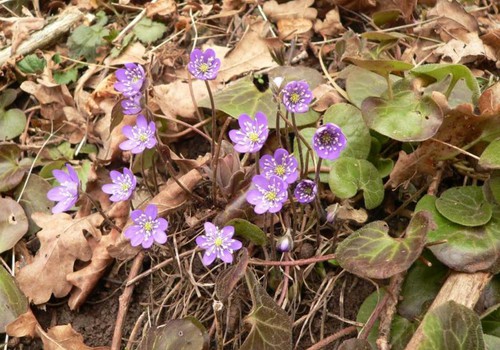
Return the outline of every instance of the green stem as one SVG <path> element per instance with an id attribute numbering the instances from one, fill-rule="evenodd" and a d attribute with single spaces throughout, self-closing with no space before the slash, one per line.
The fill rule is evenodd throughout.
<path id="1" fill-rule="evenodd" d="M 385 78 L 387 83 L 388 89 L 388 94 L 389 100 L 391 100 L 393 99 L 393 95 L 392 84 L 390 78 L 390 74 L 386 74 Z"/>
<path id="2" fill-rule="evenodd" d="M 211 89 L 209 84 L 207 80 L 204 80 L 208 92 L 211 105 L 212 121 L 212 132 L 211 153 L 213 157 L 215 153 L 216 128 L 216 116 L 215 103 Z"/>
<path id="3" fill-rule="evenodd" d="M 296 122 L 295 113 L 292 112 L 291 114 L 292 118 L 292 122 L 294 130 L 294 132 L 296 136 L 295 138 L 297 142 L 299 154 L 300 162 L 301 174 L 302 176 L 305 170 L 302 148 L 301 140 L 300 139 L 297 135 L 299 134 L 299 130 L 298 130 Z"/>

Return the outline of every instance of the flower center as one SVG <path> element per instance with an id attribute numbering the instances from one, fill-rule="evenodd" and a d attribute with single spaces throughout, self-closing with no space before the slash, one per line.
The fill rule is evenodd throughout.
<path id="1" fill-rule="evenodd" d="M 268 201 L 275 201 L 277 199 L 277 195 L 276 192 L 272 191 L 268 191 L 264 196 L 264 198 Z"/>
<path id="2" fill-rule="evenodd" d="M 276 175 L 281 176 L 285 175 L 286 171 L 285 167 L 282 165 L 277 165 L 275 169 L 275 171 Z"/>
<path id="3" fill-rule="evenodd" d="M 295 92 L 290 95 L 290 100 L 292 103 L 296 103 L 300 101 L 300 95 L 297 93 Z"/>
<path id="4" fill-rule="evenodd" d="M 214 244 L 217 248 L 218 247 L 222 246 L 223 242 L 223 239 L 220 237 L 219 237 L 215 239 Z"/>
<path id="5" fill-rule="evenodd" d="M 248 137 L 251 142 L 258 142 L 259 140 L 259 135 L 255 132 L 250 132 L 249 134 L 248 132 Z"/>
<path id="6" fill-rule="evenodd" d="M 332 138 L 330 134 L 328 133 L 323 133 L 321 136 L 321 142 L 324 144 L 330 145 L 332 142 Z"/>
<path id="7" fill-rule="evenodd" d="M 148 141 L 149 138 L 147 134 L 145 133 L 141 133 L 138 138 L 140 142 L 144 142 Z"/>
<path id="8" fill-rule="evenodd" d="M 125 183 L 121 183 L 121 190 L 124 192 L 128 191 L 130 189 L 131 185 L 129 183 L 123 182 Z"/>
<path id="9" fill-rule="evenodd" d="M 209 65 L 206 63 L 202 63 L 199 65 L 199 69 L 202 73 L 206 73 L 209 69 Z"/>
<path id="10" fill-rule="evenodd" d="M 145 231 L 149 233 L 153 229 L 153 225 L 151 221 L 146 221 L 144 224 L 143 228 Z"/>
<path id="11" fill-rule="evenodd" d="M 307 195 L 311 195 L 312 193 L 312 188 L 308 186 L 303 188 L 303 193 Z"/>

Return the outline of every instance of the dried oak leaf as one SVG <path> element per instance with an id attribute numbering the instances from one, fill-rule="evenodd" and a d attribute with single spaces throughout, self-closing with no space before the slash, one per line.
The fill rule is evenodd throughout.
<path id="1" fill-rule="evenodd" d="M 486 56 L 486 51 L 483 42 L 479 37 L 477 33 L 469 33 L 463 36 L 462 40 L 454 39 L 449 40 L 446 44 L 435 49 L 434 52 L 440 55 L 444 58 L 449 58 L 449 61 L 454 64 L 461 63 L 463 64 L 473 62 L 477 60 L 478 56 Z"/>
<path id="2" fill-rule="evenodd" d="M 107 350 L 111 348 L 105 346 L 101 347 L 90 347 L 84 344 L 83 340 L 83 336 L 72 328 L 71 324 L 64 325 L 56 326 L 49 329 L 47 333 L 41 331 L 40 336 L 42 341 L 44 345 L 44 350 L 59 350 L 63 349 L 80 350 Z"/>
<path id="3" fill-rule="evenodd" d="M 293 0 L 280 5 L 275 1 L 271 1 L 265 2 L 263 9 L 265 13 L 271 21 L 276 22 L 278 28 L 280 39 L 288 39 L 292 36 L 305 33 L 312 29 L 313 25 L 313 21 L 315 21 L 317 16 L 317 9 L 309 7 L 314 3 L 314 0 Z"/>
<path id="4" fill-rule="evenodd" d="M 37 329 L 39 326 L 38 322 L 30 309 L 25 313 L 20 315 L 13 321 L 7 325 L 5 329 L 7 334 L 12 337 L 17 337 L 19 338 L 24 337 L 28 337 L 33 338 L 37 336 Z"/>
<path id="5" fill-rule="evenodd" d="M 32 262 L 21 269 L 17 276 L 17 281 L 24 294 L 35 304 L 41 304 L 47 302 L 53 293 L 55 297 L 64 297 L 70 292 L 72 285 L 67 279 L 67 275 L 72 272 L 76 260 L 87 261 L 91 258 L 92 254 L 90 247 L 84 235 L 84 230 L 97 237 L 101 234 L 97 227 L 103 221 L 102 217 L 97 213 L 84 218 L 74 219 L 69 215 L 64 213 L 52 215 L 41 213 L 33 213 L 32 218 L 42 229 L 37 235 L 40 241 L 40 248 Z"/>
<path id="6" fill-rule="evenodd" d="M 146 16 L 150 18 L 151 18 L 156 15 L 165 16 L 167 16 L 175 12 L 177 8 L 176 3 L 174 0 L 160 0 L 155 3 L 151 2 L 150 3 L 146 3 L 145 7 L 146 11 Z"/>
<path id="7" fill-rule="evenodd" d="M 327 13 L 323 21 L 318 19 L 314 25 L 314 31 L 324 36 L 336 36 L 346 31 L 341 22 L 338 8 L 334 8 Z"/>
<path id="8" fill-rule="evenodd" d="M 13 34 L 12 38 L 11 55 L 15 54 L 19 46 L 25 39 L 29 38 L 29 32 L 34 30 L 38 30 L 43 28 L 45 21 L 43 18 L 31 17 L 25 17 L 17 19 L 13 26 L 12 31 Z"/>
<path id="9" fill-rule="evenodd" d="M 483 92 L 483 93 L 480 97 L 478 102 L 478 106 L 482 116 L 489 116 L 500 115 L 500 83 L 498 82 Z"/>

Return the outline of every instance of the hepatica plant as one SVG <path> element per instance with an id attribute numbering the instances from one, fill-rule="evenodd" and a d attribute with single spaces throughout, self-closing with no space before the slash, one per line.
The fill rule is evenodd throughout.
<path id="1" fill-rule="evenodd" d="M 288 111 L 294 113 L 306 113 L 309 109 L 309 105 L 313 98 L 313 95 L 311 91 L 307 82 L 303 81 L 292 81 L 285 86 L 282 91 L 282 101 Z"/>
<path id="2" fill-rule="evenodd" d="M 122 132 L 128 139 L 119 145 L 120 149 L 125 150 L 130 150 L 134 154 L 138 154 L 143 152 L 146 148 L 149 149 L 153 148 L 157 143 L 155 134 L 156 128 L 155 123 L 152 121 L 148 123 L 144 115 L 141 114 L 137 116 L 136 126 L 131 126 L 127 125 L 123 127 Z"/>
<path id="3" fill-rule="evenodd" d="M 203 80 L 212 80 L 216 79 L 218 71 L 220 67 L 221 62 L 216 56 L 214 50 L 208 49 L 204 52 L 199 49 L 194 49 L 190 55 L 190 60 L 187 66 L 188 69 L 191 74 L 198 79 Z"/>
<path id="4" fill-rule="evenodd" d="M 115 74 L 117 81 L 114 85 L 115 90 L 120 91 L 125 98 L 121 103 L 123 114 L 130 115 L 140 113 L 142 109 L 141 99 L 142 101 L 142 89 L 146 78 L 144 68 L 140 65 L 132 63 L 127 63 L 124 68 L 117 70 Z"/>
<path id="5" fill-rule="evenodd" d="M 60 213 L 69 210 L 74 206 L 78 199 L 79 186 L 80 182 L 77 173 L 70 164 L 66 164 L 67 172 L 57 169 L 52 171 L 53 175 L 60 184 L 47 192 L 47 199 L 58 202 L 52 209 L 52 213 Z"/>
<path id="6" fill-rule="evenodd" d="M 128 200 L 131 196 L 136 187 L 137 182 L 136 178 L 133 174 L 128 168 L 124 168 L 123 173 L 113 170 L 110 173 L 110 177 L 113 183 L 103 185 L 102 188 L 103 192 L 111 195 L 110 200 L 114 202 Z"/>
<path id="7" fill-rule="evenodd" d="M 242 114 L 238 119 L 240 130 L 231 130 L 229 133 L 229 137 L 234 144 L 234 148 L 237 152 L 244 153 L 254 153 L 260 150 L 266 141 L 269 133 L 268 123 L 266 115 L 261 112 L 257 112 L 254 120 L 246 114 Z"/>
<path id="8" fill-rule="evenodd" d="M 265 177 L 269 178 L 274 175 L 279 177 L 288 184 L 292 184 L 297 180 L 298 176 L 298 163 L 296 159 L 293 155 L 290 155 L 288 151 L 282 148 L 280 148 L 275 151 L 274 156 L 268 155 L 264 155 L 260 160 L 260 166 Z"/>
<path id="9" fill-rule="evenodd" d="M 157 217 L 158 213 L 158 208 L 154 205 L 148 205 L 144 211 L 139 209 L 132 212 L 130 216 L 134 223 L 134 224 L 126 229 L 123 235 L 130 240 L 132 246 L 137 246 L 142 245 L 142 247 L 146 249 L 151 247 L 153 243 L 164 244 L 167 240 L 167 236 L 166 232 L 168 228 L 168 222 L 166 219 Z"/>
<path id="10" fill-rule="evenodd" d="M 226 226 L 221 229 L 210 222 L 206 222 L 204 225 L 205 229 L 205 235 L 198 236 L 196 239 L 196 244 L 201 248 L 205 250 L 202 261 L 205 266 L 212 264 L 217 257 L 226 263 L 232 263 L 233 259 L 233 252 L 240 249 L 242 246 L 241 242 L 232 238 L 234 234 L 235 230 L 233 226 Z"/>
<path id="11" fill-rule="evenodd" d="M 317 129 L 313 137 L 313 148 L 320 158 L 331 160 L 337 159 L 342 151 L 346 146 L 347 142 L 346 138 L 342 131 L 340 127 L 332 123 L 327 123 Z"/>

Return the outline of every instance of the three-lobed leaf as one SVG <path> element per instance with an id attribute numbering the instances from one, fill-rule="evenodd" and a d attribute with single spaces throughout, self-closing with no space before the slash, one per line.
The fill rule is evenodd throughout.
<path id="1" fill-rule="evenodd" d="M 160 39 L 165 33 L 167 28 L 163 23 L 151 20 L 150 18 L 144 18 L 134 27 L 133 32 L 142 43 L 149 44 Z"/>

